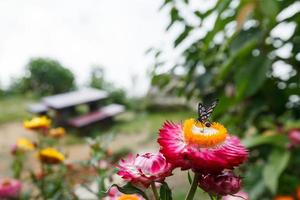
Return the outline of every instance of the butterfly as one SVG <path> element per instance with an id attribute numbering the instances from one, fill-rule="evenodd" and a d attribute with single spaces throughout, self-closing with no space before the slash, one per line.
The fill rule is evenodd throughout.
<path id="1" fill-rule="evenodd" d="M 217 99 L 213 101 L 210 106 L 205 106 L 203 103 L 199 102 L 198 105 L 198 118 L 196 120 L 197 122 L 201 122 L 203 124 L 207 127 L 209 127 L 211 126 L 211 122 L 208 119 L 212 113 L 214 109 L 217 105 L 219 101 L 218 99 Z"/>

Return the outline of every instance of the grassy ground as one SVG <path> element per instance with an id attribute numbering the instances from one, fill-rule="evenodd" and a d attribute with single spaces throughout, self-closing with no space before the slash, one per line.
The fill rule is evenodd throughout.
<path id="1" fill-rule="evenodd" d="M 169 111 L 157 112 L 159 111 L 151 112 L 129 113 L 123 115 L 116 119 L 118 120 L 119 118 L 119 123 L 115 123 L 117 124 L 112 128 L 112 131 L 121 132 L 132 133 L 136 133 L 141 132 L 146 130 L 150 131 L 154 131 L 156 132 L 162 125 L 166 120 L 170 121 L 179 122 L 194 115 L 196 115 L 189 110 L 183 110 L 179 111 Z"/>
<path id="2" fill-rule="evenodd" d="M 0 101 L 0 124 L 7 123 L 5 122 L 19 121 L 24 119 L 28 117 L 29 115 L 27 111 L 26 113 L 26 108 L 31 101 L 32 103 L 32 100 L 30 99 L 19 97 L 9 97 L 5 98 L 1 98 Z"/>

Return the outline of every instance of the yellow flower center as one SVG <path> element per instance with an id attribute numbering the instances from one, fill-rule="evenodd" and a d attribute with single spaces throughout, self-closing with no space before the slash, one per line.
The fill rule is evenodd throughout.
<path id="1" fill-rule="evenodd" d="M 134 195 L 131 195 L 125 194 L 121 196 L 117 199 L 120 200 L 139 200 L 138 196 Z"/>
<path id="2" fill-rule="evenodd" d="M 190 144 L 196 144 L 200 146 L 201 147 L 212 147 L 222 143 L 226 138 L 227 134 L 227 129 L 222 125 L 218 123 L 214 122 L 212 123 L 210 127 L 206 127 L 203 123 L 199 122 L 194 119 L 188 119 L 184 121 L 183 127 L 184 137 L 186 142 Z"/>

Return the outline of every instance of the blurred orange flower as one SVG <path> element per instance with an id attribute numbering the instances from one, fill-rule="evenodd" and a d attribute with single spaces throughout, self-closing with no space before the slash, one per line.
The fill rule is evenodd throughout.
<path id="1" fill-rule="evenodd" d="M 298 200 L 300 200 L 300 186 L 298 186 L 296 190 L 296 195 Z"/>
<path id="2" fill-rule="evenodd" d="M 38 157 L 41 162 L 48 164 L 55 164 L 62 163 L 65 159 L 64 155 L 60 152 L 53 148 L 44 148 L 46 149 L 42 149 L 38 154 Z"/>
<path id="3" fill-rule="evenodd" d="M 47 128 L 51 125 L 51 121 L 48 117 L 44 116 L 40 116 L 42 117 L 35 117 L 30 120 L 23 121 L 25 122 L 23 123 L 25 128 L 30 129 L 34 129 L 32 130 L 43 128 Z"/>
<path id="4" fill-rule="evenodd" d="M 286 195 L 285 196 L 283 195 L 281 196 L 277 196 L 273 199 L 276 200 L 294 200 L 294 197 Z"/>
<path id="5" fill-rule="evenodd" d="M 60 138 L 65 136 L 66 132 L 64 128 L 60 127 L 56 128 L 54 128 L 50 130 L 48 135 L 51 137 L 56 138 Z"/>
<path id="6" fill-rule="evenodd" d="M 121 196 L 117 199 L 120 200 L 139 200 L 141 199 L 137 196 L 135 195 L 131 195 L 125 194 Z"/>

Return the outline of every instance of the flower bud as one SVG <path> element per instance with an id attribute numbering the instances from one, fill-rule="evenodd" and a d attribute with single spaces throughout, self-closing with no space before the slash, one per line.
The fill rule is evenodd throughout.
<path id="1" fill-rule="evenodd" d="M 289 130 L 288 135 L 290 141 L 293 146 L 297 146 L 300 145 L 300 130 L 299 128 L 295 129 L 297 128 Z"/>
<path id="2" fill-rule="evenodd" d="M 236 193 L 240 190 L 241 186 L 241 178 L 237 176 L 236 177 L 232 171 L 224 171 L 219 174 L 210 174 L 202 175 L 199 180 L 198 184 L 202 189 L 210 194 L 217 195 L 225 196 L 226 195 L 231 195 Z"/>
<path id="3" fill-rule="evenodd" d="M 100 160 L 98 163 L 98 165 L 99 169 L 104 170 L 108 169 L 109 167 L 109 163 L 105 160 Z"/>

